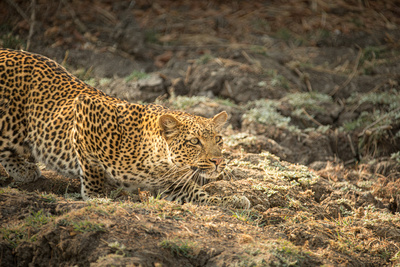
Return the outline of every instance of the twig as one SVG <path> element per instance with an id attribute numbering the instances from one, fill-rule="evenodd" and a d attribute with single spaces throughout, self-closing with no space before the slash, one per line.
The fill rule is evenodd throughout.
<path id="1" fill-rule="evenodd" d="M 62 0 L 62 2 L 69 12 L 72 17 L 75 24 L 79 27 L 82 32 L 87 32 L 87 27 L 81 22 L 73 9 L 66 0 Z"/>
<path id="2" fill-rule="evenodd" d="M 104 20 L 106 23 L 110 23 L 114 25 L 118 23 L 118 20 L 116 16 L 110 12 L 104 9 L 97 5 L 93 5 L 94 9 L 104 17 L 106 19 Z"/>
<path id="3" fill-rule="evenodd" d="M 29 32 L 27 40 L 27 43 L 26 50 L 30 50 L 29 49 L 31 42 L 32 37 L 34 33 L 34 29 L 36 20 L 36 0 L 32 0 L 31 5 L 32 13 L 31 11 L 31 16 Z"/>
<path id="4" fill-rule="evenodd" d="M 353 164 L 357 162 L 357 159 L 353 158 L 353 159 L 348 160 L 343 163 L 346 167 L 347 166 L 351 164 Z"/>
<path id="5" fill-rule="evenodd" d="M 309 92 L 312 92 L 312 87 L 310 82 L 309 77 L 310 76 L 306 75 L 304 76 L 304 80 L 306 84 L 307 88 Z"/>
<path id="6" fill-rule="evenodd" d="M 186 72 L 184 83 L 186 85 L 189 83 L 189 79 L 192 71 L 192 67 L 193 66 L 189 65 Z"/>
<path id="7" fill-rule="evenodd" d="M 29 17 L 27 15 L 19 6 L 19 5 L 12 0 L 7 0 L 8 3 L 15 8 L 18 13 L 29 23 L 30 23 Z"/>
<path id="8" fill-rule="evenodd" d="M 309 92 L 312 92 L 312 86 L 309 79 L 309 75 L 302 72 L 296 67 L 295 66 L 294 70 L 299 77 L 300 79 L 304 81 Z"/>
<path id="9" fill-rule="evenodd" d="M 357 156 L 353 143 L 351 138 L 350 134 L 347 134 L 347 137 L 349 141 L 351 150 L 353 154 L 354 157 Z"/>
<path id="10" fill-rule="evenodd" d="M 247 54 L 249 53 L 246 53 L 243 49 L 241 52 L 242 54 L 250 64 L 254 64 L 255 63 L 253 58 L 252 58 Z"/>
<path id="11" fill-rule="evenodd" d="M 229 96 L 233 98 L 233 94 L 232 89 L 230 85 L 228 80 L 225 80 L 224 83 L 225 88 L 226 88 L 229 95 Z"/>
<path id="12" fill-rule="evenodd" d="M 330 96 L 334 96 L 337 92 L 341 90 L 350 83 L 351 80 L 353 79 L 357 72 L 359 63 L 362 55 L 362 50 L 359 46 L 359 50 L 358 53 L 352 73 L 350 74 L 345 82 L 339 86 L 335 86 L 334 90 L 330 93 Z"/>
<path id="13" fill-rule="evenodd" d="M 241 52 L 242 54 L 250 64 L 255 66 L 257 71 L 258 71 L 262 70 L 262 66 L 260 62 L 259 61 L 254 59 L 249 55 L 248 54 L 246 51 L 242 50 Z"/>
<path id="14" fill-rule="evenodd" d="M 319 126 L 323 126 L 323 124 L 322 124 L 317 121 L 303 108 L 302 107 L 302 112 L 313 122 Z"/>

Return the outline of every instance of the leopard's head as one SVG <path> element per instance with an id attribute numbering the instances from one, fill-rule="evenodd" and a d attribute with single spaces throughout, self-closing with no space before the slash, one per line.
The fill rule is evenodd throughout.
<path id="1" fill-rule="evenodd" d="M 159 124 L 163 137 L 167 143 L 171 161 L 178 167 L 189 167 L 203 178 L 208 179 L 214 179 L 218 177 L 224 169 L 226 164 L 221 152 L 223 144 L 222 137 L 219 132 L 221 128 L 225 123 L 228 117 L 227 113 L 224 111 L 211 118 L 206 118 L 183 113 L 177 114 L 175 113 L 165 114 L 159 117 Z"/>

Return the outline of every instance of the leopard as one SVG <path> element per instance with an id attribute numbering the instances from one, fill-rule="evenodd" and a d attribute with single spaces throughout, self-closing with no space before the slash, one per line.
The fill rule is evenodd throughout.
<path id="1" fill-rule="evenodd" d="M 70 73 L 58 63 L 42 55 L 24 51 L 1 48 L 0 53 L 0 163 L 12 179 L 17 183 L 29 183 L 43 177 L 37 163 L 43 163 L 47 169 L 55 171 L 64 176 L 80 179 L 81 194 L 83 201 L 104 196 L 104 188 L 107 181 L 130 192 L 148 190 L 151 194 L 179 203 L 192 203 L 200 205 L 215 205 L 246 209 L 250 208 L 250 201 L 245 195 L 212 196 L 203 189 L 204 185 L 219 179 L 224 175 L 227 164 L 222 152 L 223 148 L 222 128 L 227 121 L 229 115 L 223 111 L 210 118 L 190 114 L 183 111 L 173 110 L 158 104 L 144 104 L 132 103 L 107 94 L 82 81 Z"/>

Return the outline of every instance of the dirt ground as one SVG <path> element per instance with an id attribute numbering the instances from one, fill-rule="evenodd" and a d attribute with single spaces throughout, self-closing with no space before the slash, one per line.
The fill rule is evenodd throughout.
<path id="1" fill-rule="evenodd" d="M 65 178 L 43 168 L 45 178 L 29 184 L 16 184 L 0 169 L 0 266 L 321 266 L 400 266 L 400 45 L 400 1 L 317 0 L 305 1 L 180 1 L 38 0 L 10 0 L 0 2 L 0 47 L 22 49 L 42 54 L 62 64 L 77 77 L 109 94 L 134 102 L 154 102 L 209 118 L 224 109 L 231 115 L 224 133 L 225 153 L 232 176 L 228 179 L 204 185 L 208 193 L 218 195 L 243 194 L 252 202 L 251 210 L 235 210 L 219 207 L 178 204 L 150 197 L 144 192 L 134 196 L 109 186 L 107 199 L 84 202 L 79 197 L 79 181 Z"/>

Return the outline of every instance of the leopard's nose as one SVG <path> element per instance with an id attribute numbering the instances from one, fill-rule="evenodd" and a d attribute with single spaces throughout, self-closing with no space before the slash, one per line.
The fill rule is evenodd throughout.
<path id="1" fill-rule="evenodd" d="M 209 160 L 211 161 L 217 166 L 218 166 L 223 162 L 223 158 L 222 157 L 218 158 L 213 158 Z"/>

